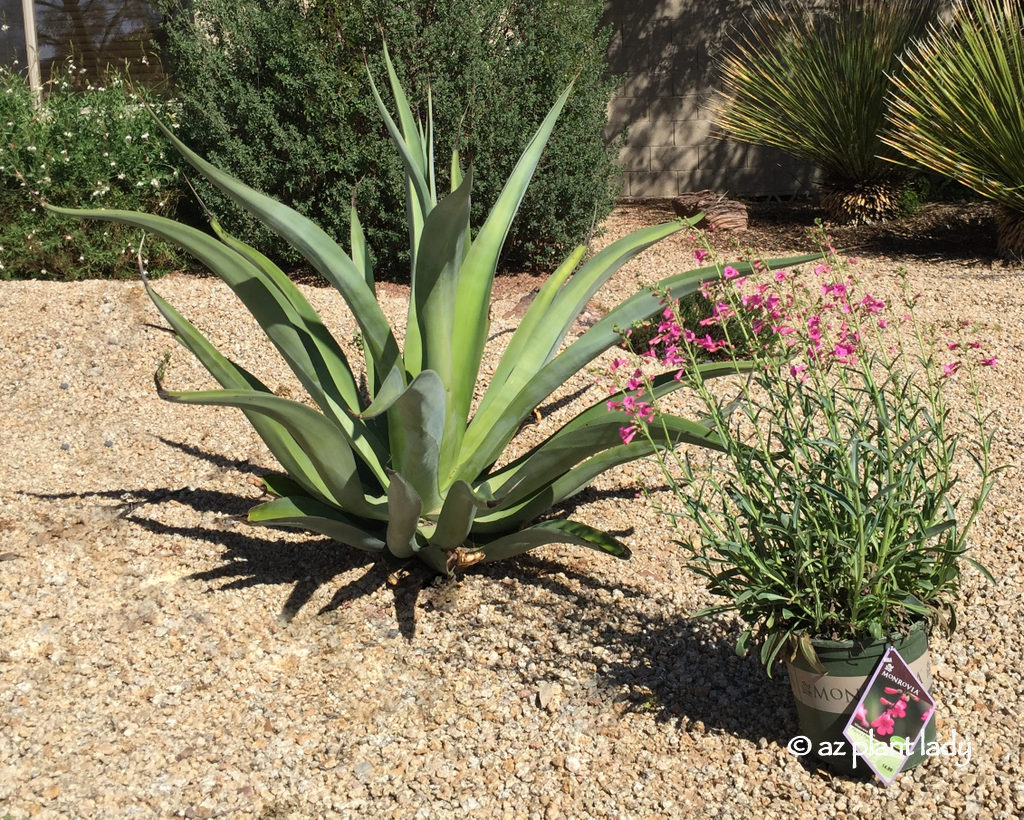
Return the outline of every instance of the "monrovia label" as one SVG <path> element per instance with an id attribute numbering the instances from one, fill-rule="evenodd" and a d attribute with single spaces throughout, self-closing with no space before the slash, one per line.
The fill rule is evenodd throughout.
<path id="1" fill-rule="evenodd" d="M 926 685 L 908 666 L 895 648 L 890 647 L 879 663 L 848 721 L 843 733 L 854 747 L 855 762 L 858 755 L 887 786 L 892 782 L 922 741 L 926 727 L 932 718 L 935 702 L 928 693 Z"/>
<path id="2" fill-rule="evenodd" d="M 840 676 L 817 673 L 799 668 L 792 664 L 788 664 L 788 672 L 792 690 L 797 701 L 817 710 L 839 714 L 846 713 L 860 695 L 867 676 Z M 923 684 L 926 694 L 932 686 L 929 655 L 926 651 L 923 655 L 908 665 L 916 680 Z"/>

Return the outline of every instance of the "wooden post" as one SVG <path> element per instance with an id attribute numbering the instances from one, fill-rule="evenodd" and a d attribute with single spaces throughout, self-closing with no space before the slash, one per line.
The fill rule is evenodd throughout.
<path id="1" fill-rule="evenodd" d="M 34 11 L 34 0 L 22 0 L 22 5 L 25 34 L 27 65 L 29 85 L 32 92 L 35 106 L 39 109 L 42 99 L 42 89 L 41 76 Z"/>

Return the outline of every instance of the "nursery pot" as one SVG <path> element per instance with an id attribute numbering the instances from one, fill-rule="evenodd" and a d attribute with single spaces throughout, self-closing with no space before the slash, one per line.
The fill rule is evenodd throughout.
<path id="1" fill-rule="evenodd" d="M 796 704 L 800 734 L 810 740 L 809 751 L 834 772 L 845 774 L 861 774 L 871 772 L 862 758 L 855 756 L 843 732 L 879 662 L 889 647 L 893 645 L 930 695 L 932 686 L 926 626 L 917 623 L 904 635 L 893 635 L 888 639 L 867 642 L 811 640 L 819 659 L 826 670 L 826 675 L 815 672 L 801 655 L 786 664 Z M 926 759 L 924 747 L 936 738 L 935 720 L 933 715 L 927 722 L 924 735 L 902 769 L 915 767 Z"/>

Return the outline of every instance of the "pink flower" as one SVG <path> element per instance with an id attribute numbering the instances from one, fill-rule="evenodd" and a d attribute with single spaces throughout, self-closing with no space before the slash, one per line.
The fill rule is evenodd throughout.
<path id="1" fill-rule="evenodd" d="M 901 698 L 892 706 L 891 713 L 894 718 L 899 719 L 906 717 L 906 700 Z"/>
<path id="2" fill-rule="evenodd" d="M 872 721 L 870 725 L 880 737 L 893 734 L 895 728 L 893 718 L 888 710 Z"/>
<path id="3" fill-rule="evenodd" d="M 612 362 L 610 370 L 614 373 L 623 365 L 627 363 L 627 360 L 620 358 L 615 358 Z"/>
<path id="4" fill-rule="evenodd" d="M 782 283 L 786 281 L 787 275 L 785 271 L 780 270 L 780 271 L 775 272 L 774 278 L 777 283 Z"/>
<path id="5" fill-rule="evenodd" d="M 947 378 L 955 374 L 960 367 L 960 362 L 955 361 L 948 364 L 943 365 L 941 378 Z"/>
<path id="6" fill-rule="evenodd" d="M 997 363 L 997 357 L 995 356 L 985 358 L 981 358 L 980 362 L 982 366 L 995 367 Z"/>
<path id="7" fill-rule="evenodd" d="M 790 366 L 790 375 L 802 382 L 806 380 L 807 376 L 806 374 L 807 366 L 803 364 L 795 364 Z"/>
<path id="8" fill-rule="evenodd" d="M 723 275 L 725 279 L 734 279 L 740 275 L 738 270 L 731 266 L 726 266 L 723 270 Z"/>
<path id="9" fill-rule="evenodd" d="M 864 727 L 868 726 L 866 707 L 862 704 L 854 711 L 854 719 L 861 723 Z"/>
<path id="10" fill-rule="evenodd" d="M 633 440 L 638 430 L 637 425 L 631 425 L 626 427 L 620 428 L 619 433 L 624 445 L 630 444 Z"/>
<path id="11" fill-rule="evenodd" d="M 876 313 L 882 310 L 885 306 L 884 302 L 873 297 L 869 294 L 867 294 L 860 300 L 859 304 L 862 309 L 869 313 Z"/>
<path id="12" fill-rule="evenodd" d="M 934 710 L 934 706 L 931 706 L 923 713 L 921 718 L 922 722 L 927 722 L 933 714 Z"/>
<path id="13" fill-rule="evenodd" d="M 960 346 L 959 343 L 953 342 L 947 344 L 947 349 L 951 351 L 957 350 Z"/>
<path id="14" fill-rule="evenodd" d="M 694 256 L 697 263 L 701 264 L 710 256 L 710 252 L 706 250 L 702 249 L 696 249 L 694 252 Z"/>

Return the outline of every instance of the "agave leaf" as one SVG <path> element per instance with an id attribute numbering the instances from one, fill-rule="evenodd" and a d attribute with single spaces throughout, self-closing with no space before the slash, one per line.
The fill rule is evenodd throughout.
<path id="1" fill-rule="evenodd" d="M 524 471 L 522 476 L 516 476 L 517 484 L 514 491 L 501 498 L 494 510 L 478 517 L 473 526 L 473 533 L 495 533 L 532 520 L 552 506 L 582 490 L 596 477 L 619 465 L 631 462 L 655 452 L 656 448 L 690 444 L 707 448 L 721 449 L 721 444 L 713 431 L 697 422 L 675 417 L 666 417 L 658 426 L 650 428 L 653 443 L 646 438 L 638 438 L 628 445 L 618 443 L 617 425 L 614 431 L 606 431 L 607 440 L 596 444 L 597 454 L 554 477 L 543 478 L 534 470 Z M 626 422 L 624 414 L 619 414 L 618 426 Z"/>
<path id="2" fill-rule="evenodd" d="M 623 412 L 612 412 L 607 407 L 607 401 L 621 401 L 626 393 L 620 392 L 587 408 L 545 440 L 489 478 L 486 485 L 502 499 L 498 509 L 509 506 L 593 455 L 622 444 L 620 430 L 631 423 L 630 416 Z M 651 434 L 659 445 L 670 446 L 686 443 L 722 450 L 722 445 L 709 423 L 692 421 L 674 416 L 660 416 L 649 427 Z M 653 378 L 651 387 L 637 399 L 646 402 L 658 400 L 686 386 L 682 381 L 675 379 L 675 371 L 670 371 Z M 735 374 L 737 369 L 734 363 L 713 362 L 699 366 L 703 379 Z"/>
<path id="3" fill-rule="evenodd" d="M 456 324 L 456 305 L 459 271 L 469 221 L 472 175 L 471 170 L 458 189 L 440 202 L 427 216 L 412 279 L 408 326 L 418 325 L 422 347 L 422 361 L 413 361 L 406 352 L 406 369 L 414 377 L 424 368 L 435 371 L 449 391 L 449 407 L 453 407 L 450 396 L 453 379 L 453 329 Z"/>
<path id="4" fill-rule="evenodd" d="M 533 526 L 494 540 L 480 547 L 485 556 L 484 561 L 489 562 L 500 560 L 524 553 L 537 547 L 553 543 L 563 543 L 586 547 L 609 554 L 622 559 L 628 559 L 631 554 L 628 548 L 618 540 L 602 531 L 581 523 L 569 520 L 553 520 L 542 522 Z"/>
<path id="5" fill-rule="evenodd" d="M 298 402 L 252 390 L 231 389 L 207 391 L 168 391 L 160 389 L 158 394 L 167 401 L 214 406 L 230 406 L 260 414 L 272 419 L 283 426 L 307 455 L 329 491 L 328 500 L 350 513 L 380 520 L 387 519 L 387 506 L 382 500 L 367 498 L 364 494 L 352 449 L 343 431 L 319 412 Z"/>
<path id="6" fill-rule="evenodd" d="M 265 283 L 276 288 L 284 302 L 291 310 L 294 319 L 303 336 L 308 355 L 304 358 L 315 371 L 308 373 L 304 371 L 296 372 L 305 387 L 305 381 L 310 381 L 313 389 L 311 393 L 315 400 L 323 382 L 335 385 L 335 391 L 328 391 L 327 395 L 336 394 L 350 410 L 359 406 L 358 391 L 352 371 L 346 357 L 334 338 L 298 287 L 270 260 L 255 249 L 224 231 L 216 219 L 211 219 L 211 225 L 217 236 L 227 245 L 252 263 L 261 273 Z M 273 326 L 268 334 L 272 339 L 278 328 Z M 327 412 L 319 400 L 318 405 Z"/>
<path id="7" fill-rule="evenodd" d="M 398 473 L 389 470 L 390 484 L 388 490 L 388 503 L 389 515 L 387 529 L 387 547 L 396 557 L 402 558 L 409 557 L 419 550 L 420 546 L 416 538 L 419 521 L 423 506 L 420 494 Z"/>
<path id="8" fill-rule="evenodd" d="M 497 398 L 511 390 L 519 390 L 509 383 L 510 375 L 517 370 L 520 360 L 525 356 L 539 329 L 555 296 L 579 264 L 587 250 L 586 245 L 579 245 L 546 280 L 531 303 L 504 351 L 491 379 L 487 390 L 476 411 L 477 415 L 486 414 L 490 406 Z"/>
<path id="9" fill-rule="evenodd" d="M 370 552 L 382 552 L 386 546 L 379 533 L 366 530 L 363 525 L 345 517 L 337 509 L 311 498 L 300 496 L 290 496 L 275 499 L 252 508 L 248 514 L 248 520 L 252 523 L 270 526 L 281 526 L 308 530 L 326 535 L 336 541 L 354 548 Z"/>
<path id="10" fill-rule="evenodd" d="M 362 275 L 368 287 L 372 293 L 376 293 L 375 282 L 369 250 L 364 232 L 354 204 L 350 208 L 350 235 L 351 257 L 357 269 Z M 364 357 L 367 387 L 371 392 L 371 396 L 375 396 L 381 385 L 377 382 L 378 374 L 375 366 L 374 357 L 368 352 L 364 351 Z"/>
<path id="11" fill-rule="evenodd" d="M 423 370 L 387 410 L 394 469 L 415 489 L 422 501 L 424 516 L 436 513 L 442 504 L 438 484 L 438 463 L 445 421 L 445 388 L 435 371 Z"/>
<path id="12" fill-rule="evenodd" d="M 571 325 L 594 293 L 625 263 L 650 246 L 684 227 L 684 223 L 678 221 L 650 227 L 629 235 L 607 247 L 586 263 L 565 287 L 552 296 L 550 305 L 538 315 L 536 325 L 531 328 L 531 335 L 523 338 L 522 345 L 514 350 L 509 373 L 503 382 L 492 381 L 476 415 L 485 429 L 494 413 L 513 399 L 516 395 L 556 353 Z M 510 355 L 507 351 L 502 360 L 502 365 Z"/>
<path id="13" fill-rule="evenodd" d="M 558 99 L 525 149 L 476 237 L 468 249 L 460 272 L 457 303 L 457 315 L 465 320 L 456 324 L 453 335 L 453 366 L 455 381 L 452 386 L 454 399 L 457 403 L 451 412 L 460 418 L 467 419 L 485 344 L 489 333 L 489 313 L 493 281 L 501 251 L 511 225 L 558 117 L 572 89 L 571 82 Z"/>
<path id="14" fill-rule="evenodd" d="M 543 351 L 544 344 L 536 344 L 543 356 L 530 362 L 534 372 L 554 356 L 571 326 L 591 298 L 612 275 L 642 251 L 684 228 L 692 225 L 700 217 L 695 217 L 688 222 L 679 220 L 642 229 L 618 240 L 602 250 L 586 263 L 582 267 L 556 296 L 543 324 L 544 336 L 548 349 Z"/>
<path id="15" fill-rule="evenodd" d="M 367 71 L 372 93 L 390 136 L 399 153 L 406 171 L 407 183 L 407 210 L 410 244 L 414 268 L 425 217 L 435 204 L 427 177 L 427 155 L 420 132 L 385 46 L 384 55 L 401 125 L 396 125 L 381 97 L 371 73 Z"/>
<path id="16" fill-rule="evenodd" d="M 475 491 L 467 482 L 458 481 L 449 488 L 439 515 L 436 527 L 429 540 L 431 544 L 446 552 L 463 545 L 469 534 L 478 511 L 492 508 L 497 503 L 488 491 Z"/>
<path id="17" fill-rule="evenodd" d="M 189 349 L 223 387 L 243 390 L 248 389 L 268 393 L 272 392 L 261 381 L 241 367 L 220 354 L 197 329 L 151 288 L 147 279 L 143 281 L 151 299 L 173 328 L 179 342 Z M 303 491 L 325 499 L 330 495 L 330 491 L 321 478 L 315 466 L 302 448 L 282 425 L 272 419 L 248 410 L 243 410 L 247 419 L 284 469 L 300 484 Z"/>
<path id="18" fill-rule="evenodd" d="M 166 126 L 158 122 L 166 137 L 193 167 L 234 201 L 284 238 L 320 273 L 335 287 L 344 298 L 360 328 L 365 344 L 381 372 L 388 372 L 400 359 L 398 344 L 371 288 L 367 286 L 363 273 L 326 232 L 305 216 L 246 185 L 200 157 L 183 144 Z"/>

